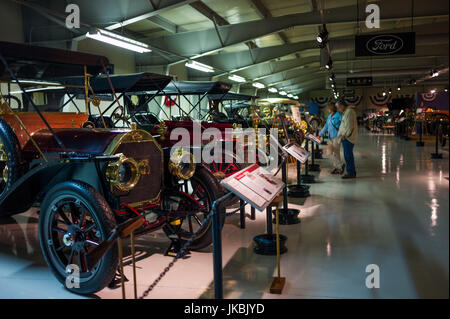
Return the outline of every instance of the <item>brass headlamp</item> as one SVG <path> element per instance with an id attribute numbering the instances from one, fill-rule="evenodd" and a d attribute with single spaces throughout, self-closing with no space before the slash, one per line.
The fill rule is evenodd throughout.
<path id="1" fill-rule="evenodd" d="M 168 167 L 170 173 L 176 177 L 181 179 L 188 180 L 195 174 L 196 166 L 194 161 L 194 157 L 192 153 L 183 149 L 184 148 L 179 148 L 173 152 L 169 160 Z"/>
<path id="2" fill-rule="evenodd" d="M 140 179 L 141 175 L 139 166 L 135 160 L 130 158 L 125 157 L 123 154 L 118 154 L 119 160 L 111 163 L 107 165 L 106 172 L 106 178 L 111 185 L 121 191 L 127 192 L 133 189 L 138 183 Z"/>

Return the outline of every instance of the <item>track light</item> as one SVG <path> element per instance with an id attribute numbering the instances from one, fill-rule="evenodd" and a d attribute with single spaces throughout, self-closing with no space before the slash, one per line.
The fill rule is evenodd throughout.
<path id="1" fill-rule="evenodd" d="M 431 72 L 431 76 L 434 77 L 438 77 L 439 76 L 439 72 L 436 70 L 432 70 Z"/>
<path id="2" fill-rule="evenodd" d="M 318 42 L 320 47 L 323 49 L 328 41 L 328 37 L 329 33 L 328 32 L 325 24 L 323 24 L 323 26 L 322 31 L 318 34 L 317 38 L 317 42 Z"/>
<path id="3" fill-rule="evenodd" d="M 228 76 L 228 79 L 236 82 L 242 83 L 246 82 L 246 79 L 243 77 L 239 76 L 235 74 L 231 74 L 233 75 Z"/>
<path id="4" fill-rule="evenodd" d="M 99 29 L 96 29 L 92 32 L 87 32 L 86 37 L 90 38 L 106 43 L 126 49 L 140 53 L 144 53 L 151 52 L 147 44 L 130 39 L 111 32 Z"/>
<path id="5" fill-rule="evenodd" d="M 329 80 L 332 81 L 336 78 L 335 77 L 334 73 L 330 73 L 332 74 L 329 76 Z"/>
<path id="6" fill-rule="evenodd" d="M 326 69 L 330 70 L 332 67 L 333 62 L 332 61 L 331 57 L 330 57 L 326 65 L 325 66 Z"/>
<path id="7" fill-rule="evenodd" d="M 386 96 L 386 92 L 383 91 L 382 94 L 384 96 Z"/>
<path id="8" fill-rule="evenodd" d="M 392 89 L 390 88 L 389 87 L 388 94 L 392 94 Z"/>
<path id="9" fill-rule="evenodd" d="M 210 72 L 214 72 L 214 69 L 210 66 L 193 60 L 191 61 L 186 62 L 185 66 L 190 68 L 205 72 L 210 73 Z"/>
<path id="10" fill-rule="evenodd" d="M 397 91 L 400 91 L 401 90 L 401 86 L 399 85 L 398 84 Z"/>

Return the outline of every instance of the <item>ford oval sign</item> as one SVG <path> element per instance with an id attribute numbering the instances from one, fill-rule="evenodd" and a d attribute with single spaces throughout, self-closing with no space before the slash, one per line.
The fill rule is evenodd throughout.
<path id="1" fill-rule="evenodd" d="M 376 55 L 386 55 L 395 54 L 403 48 L 403 41 L 400 37 L 393 35 L 381 35 L 374 37 L 366 43 L 366 47 L 368 51 Z"/>
<path id="2" fill-rule="evenodd" d="M 357 35 L 355 38 L 355 56 L 373 56 L 405 54 L 415 54 L 415 33 L 411 32 L 407 33 L 365 35 Z"/>

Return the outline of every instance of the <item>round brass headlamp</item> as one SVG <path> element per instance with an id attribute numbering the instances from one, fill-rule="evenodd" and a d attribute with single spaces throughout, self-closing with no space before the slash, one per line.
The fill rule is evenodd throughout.
<path id="1" fill-rule="evenodd" d="M 168 167 L 170 173 L 176 177 L 181 179 L 188 180 L 195 174 L 196 166 L 194 161 L 194 157 L 192 153 L 183 149 L 184 148 L 179 148 L 173 152 L 169 160 Z"/>
<path id="2" fill-rule="evenodd" d="M 123 155 L 124 154 L 119 154 L 120 158 L 117 162 L 112 162 L 107 166 L 106 171 L 106 178 L 111 185 L 119 190 L 124 192 L 132 190 L 136 186 L 139 181 L 141 176 L 138 164 L 134 159 L 128 158 Z"/>

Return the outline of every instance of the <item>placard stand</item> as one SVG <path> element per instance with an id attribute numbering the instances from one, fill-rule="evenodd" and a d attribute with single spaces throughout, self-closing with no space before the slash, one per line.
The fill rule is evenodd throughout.
<path id="1" fill-rule="evenodd" d="M 443 158 L 443 154 L 441 153 L 439 153 L 439 133 L 441 128 L 440 126 L 440 122 L 437 118 L 436 120 L 436 124 L 435 143 L 435 153 L 431 153 L 431 159 L 441 159 Z"/>
<path id="2" fill-rule="evenodd" d="M 309 170 L 313 172 L 320 172 L 320 165 L 315 163 L 315 147 L 313 142 L 311 142 L 311 150 L 312 162 L 313 163 L 309 164 Z"/>
<path id="3" fill-rule="evenodd" d="M 296 166 L 297 176 L 297 184 L 295 184 L 288 186 L 288 194 L 290 197 L 299 198 L 305 198 L 310 196 L 310 191 L 309 193 L 310 186 L 302 184 L 301 166 L 301 162 L 297 160 L 296 162 L 297 168 Z"/>
<path id="4" fill-rule="evenodd" d="M 309 160 L 307 160 L 305 164 L 305 172 L 301 177 L 302 182 L 308 184 L 315 183 L 315 176 L 310 174 L 309 173 Z M 309 140 L 306 140 L 305 143 L 305 148 L 308 149 L 309 145 Z"/>
<path id="5" fill-rule="evenodd" d="M 416 142 L 416 146 L 418 147 L 422 147 L 424 146 L 423 135 L 423 120 L 421 120 L 419 121 L 420 125 L 420 130 L 419 137 L 419 141 Z"/>
<path id="6" fill-rule="evenodd" d="M 283 208 L 279 210 L 279 214 L 280 216 L 279 221 L 281 225 L 288 225 L 297 224 L 301 222 L 298 216 L 300 212 L 300 210 L 291 208 L 288 208 L 288 199 L 287 176 L 287 163 L 286 159 L 284 159 L 282 165 L 282 180 L 285 185 L 283 189 Z"/>
<path id="7" fill-rule="evenodd" d="M 316 159 L 323 159 L 323 151 L 319 148 L 319 144 L 315 144 L 314 155 Z M 320 135 L 319 134 L 319 130 L 317 128 L 316 132 L 316 136 Z"/>

